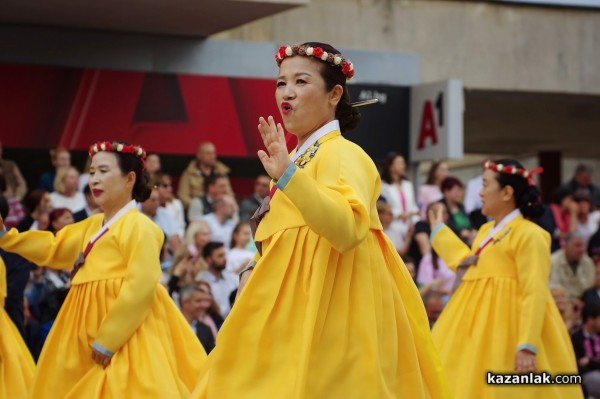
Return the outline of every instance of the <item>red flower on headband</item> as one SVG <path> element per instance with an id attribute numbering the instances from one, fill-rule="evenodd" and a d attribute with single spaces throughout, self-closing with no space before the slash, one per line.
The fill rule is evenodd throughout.
<path id="1" fill-rule="evenodd" d="M 347 62 L 343 65 L 342 70 L 342 71 L 346 76 L 351 70 L 351 63 Z"/>
<path id="2" fill-rule="evenodd" d="M 313 56 L 318 57 L 316 58 L 321 58 L 324 52 L 322 48 L 318 47 L 314 47 L 313 50 Z"/>
<path id="3" fill-rule="evenodd" d="M 278 54 L 281 59 L 285 58 L 286 54 L 286 46 L 281 46 L 278 51 Z"/>

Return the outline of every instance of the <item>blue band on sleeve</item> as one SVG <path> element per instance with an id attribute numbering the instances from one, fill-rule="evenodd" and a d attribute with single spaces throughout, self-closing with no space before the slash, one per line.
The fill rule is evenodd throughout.
<path id="1" fill-rule="evenodd" d="M 528 344 L 522 344 L 518 346 L 516 351 L 527 350 L 535 354 L 537 353 L 537 350 L 535 346 Z"/>
<path id="2" fill-rule="evenodd" d="M 5 225 L 1 231 L 0 229 L 0 240 L 7 232 L 6 227 Z"/>
<path id="3" fill-rule="evenodd" d="M 446 226 L 444 223 L 438 223 L 432 230 L 430 236 L 430 241 L 432 241 L 434 237 L 442 228 Z"/>
<path id="4" fill-rule="evenodd" d="M 109 351 L 101 346 L 96 342 L 95 341 L 92 345 L 92 348 L 104 355 L 107 356 L 112 357 L 114 353 L 114 352 Z"/>
<path id="5" fill-rule="evenodd" d="M 296 171 L 297 168 L 295 164 L 296 163 L 290 162 L 289 166 L 288 166 L 283 175 L 279 178 L 277 182 L 277 186 L 280 190 L 284 190 L 285 187 L 288 183 Z"/>

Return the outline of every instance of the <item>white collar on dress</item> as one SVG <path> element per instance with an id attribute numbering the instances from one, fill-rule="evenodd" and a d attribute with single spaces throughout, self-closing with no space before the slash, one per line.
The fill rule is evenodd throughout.
<path id="1" fill-rule="evenodd" d="M 291 157 L 291 161 L 293 162 L 310 146 L 329 133 L 333 131 L 340 130 L 339 120 L 335 119 L 321 127 L 314 132 L 310 136 L 303 144 L 299 149 L 297 146 L 295 151 Z"/>

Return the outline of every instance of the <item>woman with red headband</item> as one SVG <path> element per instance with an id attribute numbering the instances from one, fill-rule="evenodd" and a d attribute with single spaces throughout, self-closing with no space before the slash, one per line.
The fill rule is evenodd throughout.
<path id="1" fill-rule="evenodd" d="M 273 182 L 268 204 L 264 201 L 252 220 L 259 223 L 254 235 L 259 252 L 241 275 L 240 295 L 219 333 L 216 347 L 209 356 L 208 370 L 195 393 L 199 398 L 378 398 L 447 399 L 448 389 L 430 333 L 425 310 L 416 287 L 393 245 L 385 236 L 378 218 L 376 202 L 380 192 L 380 178 L 374 163 L 362 149 L 341 136 L 358 125 L 359 113 L 350 103 L 346 82 L 354 73 L 354 65 L 331 46 L 318 43 L 307 43 L 283 48 L 275 55 L 280 68 L 274 94 L 286 129 L 298 138 L 298 147 L 289 158 L 283 127 L 271 117 L 259 119 L 259 130 L 266 148 L 257 154 Z"/>
<path id="2" fill-rule="evenodd" d="M 187 398 L 198 377 L 206 355 L 195 335 L 158 280 L 161 274 L 159 257 L 164 235 L 156 225 L 137 210 L 135 201 L 143 201 L 149 197 L 148 176 L 144 169 L 145 152 L 142 148 L 114 142 L 103 142 L 91 146 L 90 186 L 96 202 L 105 212 L 65 227 L 54 236 L 51 232 L 31 232 L 19 233 L 14 229 L 0 231 L 0 248 L 17 253 L 35 263 L 61 269 L 73 269 L 72 286 L 51 330 L 41 354 L 29 394 L 31 398 Z"/>
<path id="3" fill-rule="evenodd" d="M 542 170 L 527 171 L 516 161 L 508 159 L 484 163 L 483 186 L 480 195 L 483 204 L 482 213 L 493 220 L 480 228 L 471 249 L 443 223 L 441 213 L 429 213 L 433 248 L 452 270 L 458 270 L 458 287 L 434 327 L 433 335 L 456 398 L 467 399 L 493 398 L 498 399 L 571 399 L 584 398 L 580 386 L 555 384 L 539 385 L 496 385 L 502 378 L 487 373 L 514 375 L 547 372 L 551 374 L 577 374 L 577 368 L 570 338 L 548 288 L 550 269 L 550 235 L 526 218 L 539 216 L 541 209 L 538 189 L 531 184 L 531 175 Z"/>

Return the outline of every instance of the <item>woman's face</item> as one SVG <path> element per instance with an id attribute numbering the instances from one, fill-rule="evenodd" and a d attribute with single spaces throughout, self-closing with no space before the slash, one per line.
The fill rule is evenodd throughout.
<path id="1" fill-rule="evenodd" d="M 70 153 L 67 151 L 60 151 L 57 155 L 56 153 L 56 158 L 54 163 L 56 168 L 62 168 L 69 167 L 71 163 Z"/>
<path id="2" fill-rule="evenodd" d="M 115 153 L 103 151 L 93 155 L 90 171 L 89 183 L 96 205 L 105 207 L 113 203 L 118 204 L 131 200 L 133 185 L 135 181 L 135 173 L 131 172 L 126 175 L 123 175 L 118 163 Z"/>
<path id="3" fill-rule="evenodd" d="M 238 244 L 240 246 L 245 248 L 248 244 L 250 242 L 251 236 L 251 230 L 249 225 L 242 225 L 236 234 L 235 240 Z"/>
<path id="4" fill-rule="evenodd" d="M 406 166 L 405 159 L 401 156 L 396 156 L 393 161 L 390 167 L 390 171 L 392 175 L 403 176 L 405 175 L 406 170 Z"/>
<path id="5" fill-rule="evenodd" d="M 42 196 L 39 203 L 38 208 L 40 211 L 44 212 L 48 212 L 52 209 L 51 198 L 49 194 L 50 193 L 45 192 Z"/>
<path id="6" fill-rule="evenodd" d="M 55 232 L 57 232 L 66 226 L 74 223 L 74 219 L 72 213 L 68 211 L 65 211 L 62 215 L 53 221 L 52 222 L 52 227 Z"/>
<path id="7" fill-rule="evenodd" d="M 489 169 L 486 169 L 483 174 L 483 185 L 479 194 L 482 202 L 482 211 L 483 215 L 490 216 L 503 206 L 503 196 L 506 196 L 505 190 L 500 185 L 496 178 L 496 172 Z"/>
<path id="8" fill-rule="evenodd" d="M 277 105 L 280 111 L 286 130 L 300 138 L 304 137 L 335 118 L 335 109 L 341 95 L 341 86 L 337 86 L 339 90 L 333 89 L 329 92 L 326 91 L 325 82 L 320 73 L 321 61 L 305 56 L 296 56 L 287 58 L 282 62 L 279 75 L 277 79 L 276 98 Z"/>
<path id="9" fill-rule="evenodd" d="M 169 201 L 173 198 L 173 191 L 171 179 L 168 177 L 163 177 L 161 182 L 158 188 L 159 197 L 161 203 L 165 203 Z"/>
<path id="10" fill-rule="evenodd" d="M 200 249 L 204 248 L 209 241 L 210 243 L 210 232 L 207 228 L 203 227 L 195 234 L 194 239 L 196 247 Z"/>
<path id="11" fill-rule="evenodd" d="M 458 185 L 455 185 L 450 189 L 444 192 L 444 196 L 451 202 L 455 204 L 461 203 L 463 196 L 463 188 Z"/>
<path id="12" fill-rule="evenodd" d="M 567 305 L 567 300 L 565 295 L 562 291 L 556 290 L 552 290 L 551 292 L 554 300 L 557 306 L 557 307 L 561 312 L 565 310 Z"/>

